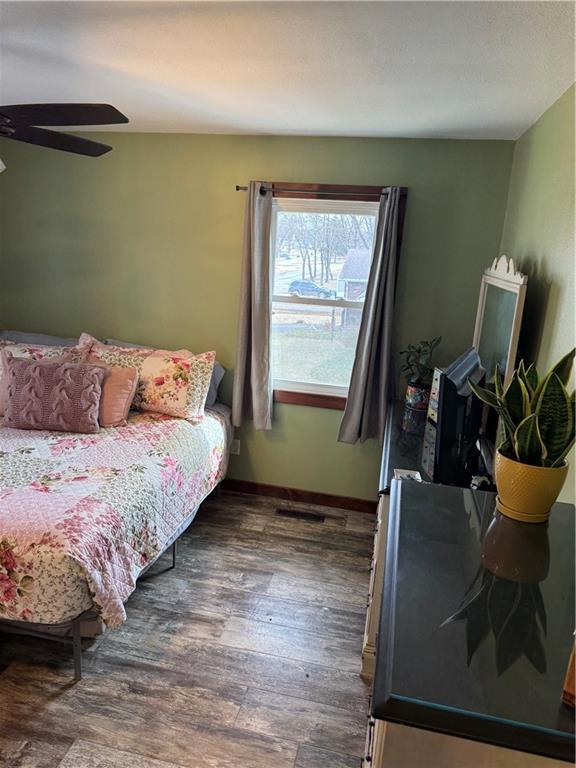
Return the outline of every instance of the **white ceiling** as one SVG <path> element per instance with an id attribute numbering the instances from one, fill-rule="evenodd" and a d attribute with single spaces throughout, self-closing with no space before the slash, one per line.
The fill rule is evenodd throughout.
<path id="1" fill-rule="evenodd" d="M 114 104 L 130 118 L 130 125 L 119 130 L 146 131 L 473 138 L 517 138 L 574 82 L 574 3 L 562 2 L 494 2 L 0 2 L 0 103 L 63 101 L 100 101 Z"/>

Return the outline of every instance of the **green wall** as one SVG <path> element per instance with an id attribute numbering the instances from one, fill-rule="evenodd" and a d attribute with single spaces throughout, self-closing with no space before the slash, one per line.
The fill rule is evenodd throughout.
<path id="1" fill-rule="evenodd" d="M 498 253 L 513 149 L 513 142 L 101 133 L 93 137 L 111 142 L 115 151 L 98 160 L 75 157 L 0 139 L 0 153 L 9 169 L 0 176 L 0 322 L 9 327 L 72 335 L 86 330 L 98 336 L 114 336 L 145 343 L 202 350 L 214 348 L 225 367 L 233 367 L 238 303 L 244 195 L 233 188 L 252 179 L 361 184 L 397 184 L 410 188 L 397 297 L 397 345 L 443 334 L 439 362 L 446 361 L 470 345 L 482 271 Z M 364 498 L 376 497 L 380 450 L 373 440 L 359 447 L 336 443 L 340 412 L 284 405 L 276 408 L 276 423 L 271 433 L 255 433 L 248 424 L 241 432 L 241 456 L 232 458 L 231 477 Z M 230 398 L 231 376 L 225 383 L 225 397 Z"/>
<path id="2" fill-rule="evenodd" d="M 515 144 L 508 199 L 500 251 L 514 258 L 521 270 L 529 275 L 528 290 L 522 341 L 526 358 L 536 360 L 542 372 L 575 345 L 574 245 L 575 239 L 574 205 L 575 159 L 574 152 L 575 124 L 574 120 L 575 90 L 573 85 Z M 574 451 L 571 457 L 571 474 L 566 483 L 562 497 L 568 500 L 575 499 Z"/>

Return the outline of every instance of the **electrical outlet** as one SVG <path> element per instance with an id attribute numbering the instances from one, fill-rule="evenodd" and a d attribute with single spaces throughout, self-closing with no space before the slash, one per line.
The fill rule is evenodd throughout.
<path id="1" fill-rule="evenodd" d="M 233 439 L 231 443 L 230 453 L 235 455 L 239 455 L 240 453 L 240 440 L 238 439 Z"/>

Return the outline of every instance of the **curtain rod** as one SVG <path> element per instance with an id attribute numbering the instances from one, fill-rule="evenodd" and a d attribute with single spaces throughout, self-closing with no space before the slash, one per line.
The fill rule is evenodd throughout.
<path id="1" fill-rule="evenodd" d="M 383 189 L 379 192 L 358 192 L 328 191 L 305 189 L 297 189 L 289 187 L 282 187 L 272 186 L 272 191 L 277 192 L 291 192 L 297 194 L 319 195 L 326 196 L 351 197 L 355 196 L 362 197 L 377 197 L 383 193 L 384 193 L 385 189 Z M 245 186 L 236 185 L 236 191 L 247 191 L 249 187 Z M 259 193 L 264 194 L 264 188 L 262 185 Z"/>

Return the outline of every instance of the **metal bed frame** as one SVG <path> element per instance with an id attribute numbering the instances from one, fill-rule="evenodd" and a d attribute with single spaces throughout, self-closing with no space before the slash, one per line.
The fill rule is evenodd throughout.
<path id="1" fill-rule="evenodd" d="M 62 643 L 72 647 L 74 663 L 74 680 L 79 681 L 82 677 L 82 645 L 81 626 L 83 622 L 98 620 L 98 613 L 92 608 L 67 621 L 56 624 L 43 625 L 13 620 L 0 619 L 0 633 L 23 635 Z M 141 571 L 136 580 L 139 581 L 158 576 L 175 568 L 177 559 L 177 541 L 192 522 L 199 508 L 200 504 L 181 524 L 159 554 Z M 148 572 L 168 550 L 171 550 L 171 564 L 159 571 L 152 573 Z"/>

